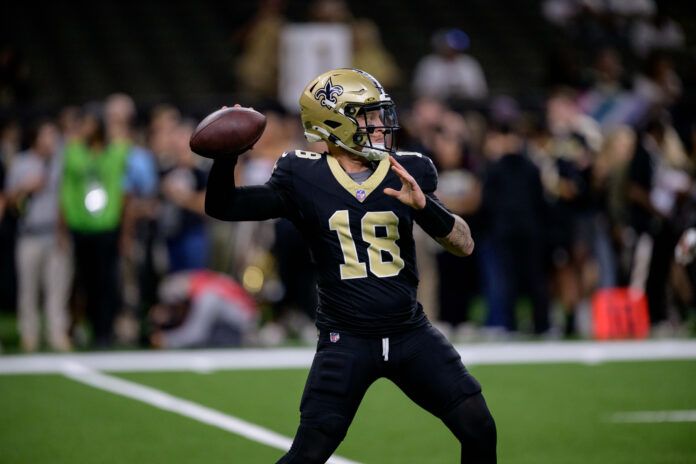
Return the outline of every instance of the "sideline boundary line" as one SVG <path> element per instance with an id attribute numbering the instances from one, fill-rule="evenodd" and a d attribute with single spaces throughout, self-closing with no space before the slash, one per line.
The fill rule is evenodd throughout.
<path id="1" fill-rule="evenodd" d="M 76 363 L 90 369 L 107 372 L 169 371 L 190 371 L 206 373 L 218 370 L 255 369 L 309 368 L 315 352 L 314 348 L 283 348 L 279 349 L 236 349 L 214 350 L 158 351 L 122 351 L 91 353 L 13 355 L 0 355 L 0 374 L 39 374 L 62 373 L 65 363 Z M 685 360 L 696 360 L 696 340 L 650 340 L 644 341 L 590 342 L 524 342 L 489 344 L 456 345 L 464 363 L 470 365 L 560 363 L 577 363 L 594 364 L 616 361 Z"/>
<path id="2" fill-rule="evenodd" d="M 183 399 L 153 388 L 123 379 L 107 375 L 73 362 L 64 363 L 61 367 L 65 376 L 77 382 L 118 395 L 142 402 L 163 410 L 175 413 L 238 435 L 255 442 L 285 451 L 289 450 L 292 443 L 292 439 L 257 425 L 188 400 Z M 353 461 L 334 455 L 326 462 L 333 464 L 359 464 Z"/>

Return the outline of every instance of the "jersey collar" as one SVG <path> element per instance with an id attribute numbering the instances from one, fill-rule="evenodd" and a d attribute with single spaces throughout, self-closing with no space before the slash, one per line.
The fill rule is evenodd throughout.
<path id="1" fill-rule="evenodd" d="M 328 165 L 334 177 L 339 183 L 344 188 L 348 191 L 350 195 L 357 199 L 361 203 L 378 187 L 385 178 L 389 170 L 390 164 L 388 158 L 381 160 L 373 173 L 364 183 L 360 184 L 354 181 L 343 169 L 335 158 L 328 154 L 326 157 Z"/>

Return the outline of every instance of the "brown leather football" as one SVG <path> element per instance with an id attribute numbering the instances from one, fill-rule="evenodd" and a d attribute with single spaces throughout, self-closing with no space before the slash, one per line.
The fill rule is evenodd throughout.
<path id="1" fill-rule="evenodd" d="M 238 107 L 231 107 L 221 109 L 210 114 L 200 122 L 190 138 L 190 149 L 198 155 L 214 159 L 221 156 L 227 156 L 238 155 L 250 149 L 260 138 L 266 126 L 266 116 L 250 108 Z"/>

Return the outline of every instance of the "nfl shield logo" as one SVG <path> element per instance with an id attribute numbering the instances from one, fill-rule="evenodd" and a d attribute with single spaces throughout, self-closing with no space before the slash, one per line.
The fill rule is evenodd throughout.
<path id="1" fill-rule="evenodd" d="M 339 333 L 331 332 L 330 335 L 330 342 L 335 343 L 339 341 L 340 339 L 340 335 Z"/>
<path id="2" fill-rule="evenodd" d="M 366 195 L 366 191 L 362 189 L 360 189 L 356 191 L 356 198 L 361 202 L 365 199 Z"/>

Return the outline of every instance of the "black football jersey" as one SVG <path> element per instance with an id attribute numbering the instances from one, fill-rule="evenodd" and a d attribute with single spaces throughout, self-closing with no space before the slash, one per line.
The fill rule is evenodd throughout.
<path id="1" fill-rule="evenodd" d="M 427 320 L 416 298 L 418 276 L 412 228 L 414 209 L 383 193 L 384 188 L 402 189 L 400 179 L 391 170 L 388 158 L 379 162 L 370 178 L 361 184 L 356 183 L 340 166 L 337 160 L 330 155 L 298 150 L 283 154 L 277 163 L 268 184 L 282 196 L 287 217 L 297 226 L 309 244 L 318 273 L 318 292 L 317 325 L 320 329 L 369 336 L 386 336 L 426 324 Z M 430 159 L 418 153 L 401 152 L 395 157 L 415 179 L 426 194 L 432 194 L 437 186 L 437 173 Z"/>

